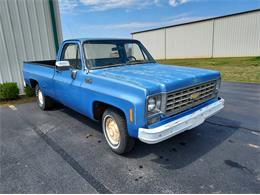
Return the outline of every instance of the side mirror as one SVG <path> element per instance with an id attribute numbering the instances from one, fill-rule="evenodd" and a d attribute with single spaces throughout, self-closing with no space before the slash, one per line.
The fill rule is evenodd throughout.
<path id="1" fill-rule="evenodd" d="M 70 69 L 70 65 L 69 61 L 56 61 L 55 66 L 56 64 L 56 69 L 60 71 L 69 70 Z"/>

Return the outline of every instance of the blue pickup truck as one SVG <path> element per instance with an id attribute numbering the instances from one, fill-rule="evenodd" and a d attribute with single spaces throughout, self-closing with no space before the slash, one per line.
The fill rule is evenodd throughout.
<path id="1" fill-rule="evenodd" d="M 76 39 L 64 41 L 59 49 L 56 60 L 24 62 L 23 71 L 25 83 L 36 91 L 37 103 L 42 110 L 46 110 L 52 107 L 54 101 L 59 102 L 72 109 L 96 121 L 101 121 L 104 135 L 108 144 L 113 151 L 119 154 L 126 153 L 132 149 L 137 138 L 143 142 L 150 144 L 158 143 L 187 130 L 189 130 L 201 124 L 209 117 L 215 114 L 224 107 L 224 99 L 218 97 L 218 93 L 221 81 L 220 73 L 216 71 L 188 67 L 184 67 L 158 64 L 152 57 L 143 45 L 139 41 L 131 39 Z"/>

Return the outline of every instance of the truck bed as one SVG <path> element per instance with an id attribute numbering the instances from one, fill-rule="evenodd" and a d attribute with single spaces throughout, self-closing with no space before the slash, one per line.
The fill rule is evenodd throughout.
<path id="1" fill-rule="evenodd" d="M 45 60 L 41 61 L 27 61 L 23 63 L 25 64 L 29 64 L 38 65 L 42 66 L 55 67 L 55 64 L 56 60 Z"/>
<path id="2" fill-rule="evenodd" d="M 47 95 L 47 96 L 54 97 L 53 76 L 54 78 L 55 72 L 55 64 L 56 60 L 46 60 L 42 61 L 34 61 L 24 62 L 23 65 L 23 70 L 24 80 L 26 84 L 32 87 L 35 87 L 35 82 L 36 80 L 39 84 L 41 88 L 43 93 Z"/>

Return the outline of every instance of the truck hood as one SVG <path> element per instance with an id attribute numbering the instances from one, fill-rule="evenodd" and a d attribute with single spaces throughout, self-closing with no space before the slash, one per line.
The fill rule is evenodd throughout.
<path id="1" fill-rule="evenodd" d="M 148 94 L 152 94 L 160 92 L 166 92 L 189 86 L 194 85 L 211 80 L 220 78 L 220 72 L 216 71 L 204 69 L 187 67 L 172 65 L 164 65 L 156 63 L 150 63 L 146 64 L 128 65 L 122 66 L 112 67 L 93 71 L 94 74 L 123 82 L 126 84 L 132 85 L 143 88 L 147 90 Z"/>

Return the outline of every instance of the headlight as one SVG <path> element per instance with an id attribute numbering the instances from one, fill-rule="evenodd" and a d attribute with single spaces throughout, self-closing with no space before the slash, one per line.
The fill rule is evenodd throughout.
<path id="1" fill-rule="evenodd" d="M 159 95 L 155 96 L 153 96 L 148 98 L 147 103 L 147 107 L 148 115 L 149 115 L 160 112 L 161 110 L 161 96 Z"/>
<path id="2" fill-rule="evenodd" d="M 148 99 L 147 109 L 150 113 L 151 112 L 156 108 L 156 99 L 151 97 L 151 98 Z"/>

